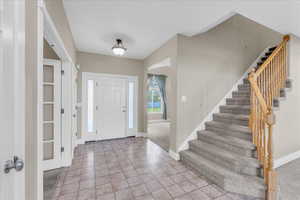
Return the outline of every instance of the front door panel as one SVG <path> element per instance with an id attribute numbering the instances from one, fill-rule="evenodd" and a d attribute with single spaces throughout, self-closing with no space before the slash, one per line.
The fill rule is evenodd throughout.
<path id="1" fill-rule="evenodd" d="M 121 138 L 126 136 L 125 132 L 126 130 L 126 88 L 127 80 L 119 78 L 102 78 L 97 81 L 96 88 L 96 114 L 97 124 L 96 122 L 97 130 L 97 134 L 99 139 L 103 140 L 108 139 Z"/>

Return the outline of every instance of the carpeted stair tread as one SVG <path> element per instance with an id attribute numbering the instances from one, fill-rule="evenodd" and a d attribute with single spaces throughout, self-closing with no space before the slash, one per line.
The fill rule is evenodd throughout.
<path id="1" fill-rule="evenodd" d="M 222 166 L 237 173 L 249 175 L 259 175 L 259 173 L 261 166 L 258 160 L 250 157 L 245 157 L 228 150 L 226 150 L 217 146 L 198 140 L 193 140 L 189 142 L 190 150 L 212 161 L 217 163 Z"/>
<path id="2" fill-rule="evenodd" d="M 241 125 L 248 126 L 249 120 L 249 115 L 236 114 L 224 113 L 216 113 L 214 114 L 213 115 L 213 120 L 215 121 L 224 122 L 222 123 L 236 124 Z"/>
<path id="3" fill-rule="evenodd" d="M 240 115 L 227 113 L 216 113 L 212 115 L 217 116 L 229 119 L 235 119 L 248 121 L 249 119 L 249 115 L 245 115 L 241 114 Z"/>
<path id="4" fill-rule="evenodd" d="M 240 114 L 245 114 L 249 115 L 250 113 L 250 105 L 222 105 L 224 106 L 220 106 L 220 112 L 223 113 Z"/>
<path id="5" fill-rule="evenodd" d="M 256 147 L 252 142 L 227 135 L 221 135 L 212 131 L 202 130 L 197 132 L 198 134 L 198 139 L 200 140 L 209 141 L 204 139 L 206 138 L 210 139 L 213 141 L 219 142 L 233 146 L 241 149 L 254 150 L 256 149 Z"/>
<path id="6" fill-rule="evenodd" d="M 250 128 L 246 126 L 242 126 L 233 124 L 229 124 L 215 121 L 210 121 L 205 123 L 207 125 L 216 127 L 225 129 L 233 131 L 240 132 L 244 133 L 251 134 L 251 132 Z"/>
<path id="7" fill-rule="evenodd" d="M 248 98 L 227 98 L 226 100 L 226 104 L 229 105 L 250 105 L 250 99 Z"/>
<path id="8" fill-rule="evenodd" d="M 266 188 L 265 184 L 263 179 L 256 176 L 242 175 L 229 170 L 215 163 L 194 152 L 189 150 L 186 150 L 181 152 L 180 153 L 183 162 L 186 163 L 195 169 L 201 174 L 206 176 L 212 182 L 228 191 L 245 194 L 245 195 L 249 195 L 254 197 L 263 198 Z"/>

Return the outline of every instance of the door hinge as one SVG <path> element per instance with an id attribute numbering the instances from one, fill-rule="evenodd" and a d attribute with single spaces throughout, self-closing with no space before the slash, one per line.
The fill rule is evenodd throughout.
<path id="1" fill-rule="evenodd" d="M 64 112 L 64 108 L 61 108 L 61 114 L 64 114 L 65 110 Z"/>
<path id="2" fill-rule="evenodd" d="M 64 152 L 64 147 L 61 147 L 61 152 Z"/>
<path id="3" fill-rule="evenodd" d="M 61 75 L 64 75 L 65 73 L 65 71 L 63 70 L 61 70 Z"/>

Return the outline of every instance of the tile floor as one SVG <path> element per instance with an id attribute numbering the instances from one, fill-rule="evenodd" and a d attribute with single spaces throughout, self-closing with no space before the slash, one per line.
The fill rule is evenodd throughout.
<path id="1" fill-rule="evenodd" d="M 300 159 L 297 159 L 275 170 L 278 172 L 279 192 L 279 196 L 280 200 L 299 200 L 300 198 Z"/>
<path id="2" fill-rule="evenodd" d="M 56 185 L 59 177 L 63 170 L 63 168 L 59 168 L 61 169 L 49 170 L 51 171 L 45 171 L 43 176 L 44 188 L 43 186 L 44 192 L 44 199 L 42 200 L 52 200 L 53 194 L 55 193 L 56 189 Z"/>
<path id="3" fill-rule="evenodd" d="M 171 123 L 168 121 L 158 120 L 148 122 L 148 127 L 147 134 L 148 138 L 158 145 L 166 151 L 169 151 L 170 141 L 170 127 Z"/>
<path id="4" fill-rule="evenodd" d="M 165 151 L 149 140 L 144 138 L 127 138 L 125 139 L 106 141 L 83 145 L 79 146 L 76 150 L 74 159 L 71 167 L 65 169 L 59 178 L 53 199 L 58 200 L 244 200 L 245 198 L 232 194 L 226 192 L 199 176 L 190 169 L 181 164 L 181 163 L 171 159 Z"/>

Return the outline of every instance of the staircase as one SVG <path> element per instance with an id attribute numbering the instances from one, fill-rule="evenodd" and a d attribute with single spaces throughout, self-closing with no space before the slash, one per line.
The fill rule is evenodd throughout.
<path id="1" fill-rule="evenodd" d="M 220 106 L 219 111 L 221 112 L 213 114 L 213 120 L 205 123 L 205 130 L 198 131 L 198 139 L 189 142 L 189 149 L 184 151 L 180 152 L 181 161 L 185 164 L 193 168 L 208 179 L 225 190 L 231 192 L 249 196 L 256 198 L 263 199 L 267 197 L 268 186 L 264 175 L 264 171 L 263 162 L 258 158 L 260 155 L 257 146 L 253 141 L 253 135 L 250 123 L 251 99 L 251 85 L 247 77 L 243 80 L 243 84 L 238 85 L 238 90 L 232 93 L 232 98 L 226 99 L 226 105 Z M 253 71 L 257 71 L 273 53 L 277 47 L 273 47 L 262 57 Z M 274 106 L 278 98 L 273 98 Z M 280 92 L 280 95 L 284 95 L 284 92 Z"/>

